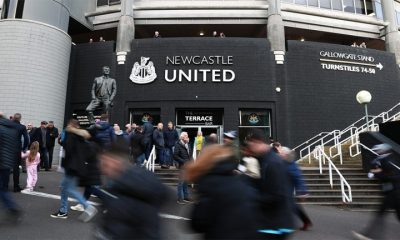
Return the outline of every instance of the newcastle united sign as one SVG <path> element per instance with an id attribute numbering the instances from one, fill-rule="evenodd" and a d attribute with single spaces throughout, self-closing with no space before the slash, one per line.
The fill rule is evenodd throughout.
<path id="1" fill-rule="evenodd" d="M 167 56 L 165 59 L 166 68 L 164 71 L 164 81 L 171 83 L 174 82 L 203 82 L 224 83 L 233 82 L 236 76 L 234 70 L 227 68 L 233 64 L 233 56 Z M 155 81 L 157 77 L 156 71 L 156 67 L 149 57 L 142 57 L 140 62 L 135 62 L 131 72 L 130 79 L 133 82 L 137 84 L 146 84 Z M 189 68 L 182 69 L 182 66 L 189 66 Z M 217 67 L 210 68 L 210 66 L 219 66 Z"/>

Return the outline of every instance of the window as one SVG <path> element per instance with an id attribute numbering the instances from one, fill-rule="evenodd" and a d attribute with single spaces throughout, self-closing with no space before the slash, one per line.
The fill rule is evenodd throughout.
<path id="1" fill-rule="evenodd" d="M 240 143 L 243 143 L 246 138 L 253 129 L 258 129 L 262 130 L 265 134 L 266 138 L 267 137 L 271 136 L 271 131 L 270 110 L 266 109 L 241 109 L 243 110 L 239 110 L 240 124 L 239 129 L 239 139 Z"/>
<path id="2" fill-rule="evenodd" d="M 308 6 L 310 6 L 319 7 L 318 0 L 308 0 Z"/>
<path id="3" fill-rule="evenodd" d="M 108 4 L 108 0 L 97 0 L 97 4 L 98 8 L 100 6 L 107 6 Z"/>
<path id="4" fill-rule="evenodd" d="M 320 8 L 331 9 L 331 1 L 329 0 L 320 0 Z"/>
<path id="5" fill-rule="evenodd" d="M 379 0 L 375 0 L 373 1 L 374 9 L 374 10 L 376 17 L 377 18 L 382 20 L 383 18 L 383 14 L 382 10 L 381 1 Z"/>
<path id="6" fill-rule="evenodd" d="M 116 5 L 121 3 L 121 0 L 109 0 L 109 5 Z"/>
<path id="7" fill-rule="evenodd" d="M 347 12 L 351 13 L 355 13 L 355 9 L 354 2 L 353 0 L 343 0 L 344 7 L 344 11 Z"/>
<path id="8" fill-rule="evenodd" d="M 396 10 L 396 14 L 397 24 L 400 25 L 400 12 Z"/>
<path id="9" fill-rule="evenodd" d="M 302 5 L 307 5 L 307 0 L 295 0 L 295 4 Z"/>
<path id="10" fill-rule="evenodd" d="M 343 11 L 342 2 L 342 0 L 332 0 L 332 9 L 336 10 Z"/>
<path id="11" fill-rule="evenodd" d="M 364 0 L 355 0 L 355 10 L 357 14 L 366 14 L 365 8 L 365 4 Z"/>

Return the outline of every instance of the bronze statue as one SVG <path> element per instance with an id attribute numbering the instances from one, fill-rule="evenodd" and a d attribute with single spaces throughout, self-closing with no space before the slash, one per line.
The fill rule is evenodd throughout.
<path id="1" fill-rule="evenodd" d="M 103 66 L 103 76 L 95 78 L 92 87 L 91 93 L 92 99 L 90 103 L 86 109 L 90 123 L 94 123 L 95 121 L 93 112 L 98 109 L 102 109 L 104 112 L 109 114 L 109 110 L 113 105 L 113 101 L 117 91 L 116 80 L 109 77 L 110 69 L 108 66 Z"/>

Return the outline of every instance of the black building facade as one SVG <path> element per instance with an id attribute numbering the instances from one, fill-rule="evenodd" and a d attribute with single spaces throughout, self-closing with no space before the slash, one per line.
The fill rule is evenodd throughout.
<path id="1" fill-rule="evenodd" d="M 221 135 L 223 131 L 238 130 L 242 139 L 250 128 L 259 128 L 285 144 L 293 147 L 320 132 L 343 128 L 363 116 L 363 108 L 355 101 L 355 96 L 359 90 L 369 90 L 373 97 L 370 107 L 371 114 L 377 114 L 397 103 L 400 90 L 398 67 L 395 63 L 394 55 L 387 52 L 336 45 L 307 42 L 289 41 L 285 65 L 277 65 L 267 40 L 247 38 L 173 38 L 133 40 L 132 51 L 128 55 L 124 65 L 117 65 L 113 41 L 75 45 L 72 50 L 66 117 L 71 117 L 74 113 L 84 124 L 85 120 L 85 109 L 90 101 L 90 91 L 94 78 L 101 75 L 101 67 L 106 65 L 111 67 L 111 76 L 117 80 L 117 94 L 111 114 L 111 122 L 123 125 L 129 122 L 142 123 L 152 116 L 155 122 L 164 122 L 173 121 L 180 129 L 188 131 L 193 135 L 200 129 L 205 134 L 215 132 Z"/>

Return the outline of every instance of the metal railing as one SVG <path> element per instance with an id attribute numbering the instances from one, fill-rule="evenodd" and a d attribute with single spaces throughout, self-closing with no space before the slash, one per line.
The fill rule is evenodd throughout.
<path id="1" fill-rule="evenodd" d="M 321 145 L 315 148 L 314 155 L 317 160 L 318 158 L 319 164 L 320 174 L 323 174 L 323 163 L 327 162 L 328 164 L 329 180 L 331 188 L 333 188 L 333 178 L 332 169 L 335 170 L 340 179 L 340 183 L 342 198 L 343 203 L 349 202 L 348 203 L 352 202 L 352 196 L 351 187 L 343 176 L 340 172 L 336 167 L 330 158 L 324 151 Z M 347 187 L 347 194 L 345 187 Z"/>
<path id="2" fill-rule="evenodd" d="M 363 117 L 353 123 L 341 131 L 339 130 L 335 130 L 329 133 L 323 132 L 317 135 L 310 139 L 294 148 L 295 150 L 313 140 L 313 142 L 308 145 L 304 147 L 299 151 L 299 155 L 300 159 L 304 158 L 308 156 L 309 162 L 311 164 L 311 156 L 314 151 L 316 146 L 321 146 L 323 150 L 326 146 L 330 146 L 329 151 L 329 157 L 331 158 L 340 157 L 340 164 L 343 164 L 342 147 L 343 143 L 350 143 L 350 148 L 359 142 L 358 135 L 362 132 L 371 130 L 372 131 L 379 131 L 379 124 L 395 120 L 400 118 L 400 103 L 398 103 L 388 110 L 376 116 L 367 116 L 368 120 L 368 125 L 366 122 L 366 117 Z M 333 151 L 336 150 L 336 153 Z"/>
<path id="3" fill-rule="evenodd" d="M 155 146 L 153 146 L 152 150 L 149 156 L 149 159 L 146 159 L 144 165 L 147 170 L 154 172 L 155 168 L 155 164 L 156 154 Z"/>
<path id="4" fill-rule="evenodd" d="M 374 151 L 365 145 L 359 142 L 355 142 L 357 143 L 351 145 L 349 149 L 350 150 L 349 153 L 351 157 L 353 157 L 357 156 L 361 153 L 360 146 L 370 152 L 376 156 L 380 155 L 378 154 Z M 353 150 L 351 149 L 354 149 L 355 146 L 356 151 L 353 155 Z"/>

